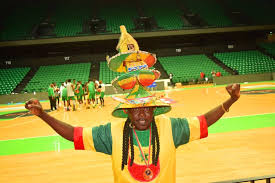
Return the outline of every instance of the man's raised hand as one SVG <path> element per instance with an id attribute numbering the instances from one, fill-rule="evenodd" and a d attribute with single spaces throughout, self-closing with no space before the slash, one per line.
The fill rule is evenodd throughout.
<path id="1" fill-rule="evenodd" d="M 228 85 L 226 88 L 227 91 L 231 97 L 234 101 L 238 100 L 240 96 L 240 84 L 231 84 L 232 85 Z"/>
<path id="2" fill-rule="evenodd" d="M 44 111 L 41 104 L 40 103 L 38 99 L 35 99 L 33 98 L 31 99 L 25 103 L 25 108 L 27 109 L 33 114 L 37 116 L 40 116 Z"/>

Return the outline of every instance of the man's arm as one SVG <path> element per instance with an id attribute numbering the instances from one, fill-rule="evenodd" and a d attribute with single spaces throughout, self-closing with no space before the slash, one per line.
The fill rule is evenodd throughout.
<path id="1" fill-rule="evenodd" d="M 226 86 L 226 89 L 230 96 L 230 98 L 223 103 L 217 107 L 211 110 L 205 114 L 204 115 L 207 122 L 208 127 L 215 123 L 218 120 L 222 117 L 224 113 L 229 111 L 230 106 L 238 100 L 240 96 L 240 84 L 234 84 Z"/>
<path id="2" fill-rule="evenodd" d="M 37 99 L 30 99 L 27 103 L 26 101 L 25 108 L 27 109 L 33 114 L 39 117 L 55 130 L 56 132 L 64 138 L 70 141 L 74 141 L 74 127 L 55 118 L 47 114 L 43 109 L 40 103 Z"/>

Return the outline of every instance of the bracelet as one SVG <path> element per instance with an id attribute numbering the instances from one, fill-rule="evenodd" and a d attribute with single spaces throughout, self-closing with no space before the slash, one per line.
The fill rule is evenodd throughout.
<path id="1" fill-rule="evenodd" d="M 225 113 L 230 111 L 228 110 L 230 109 L 227 110 L 225 109 L 223 104 L 223 102 L 221 106 L 222 108 Z"/>

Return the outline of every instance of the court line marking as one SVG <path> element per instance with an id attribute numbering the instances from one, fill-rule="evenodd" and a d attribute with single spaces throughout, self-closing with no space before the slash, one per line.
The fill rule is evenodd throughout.
<path id="1" fill-rule="evenodd" d="M 254 116 L 258 116 L 271 114 L 275 114 L 275 112 L 270 112 L 272 113 L 265 113 L 250 115 L 246 115 L 238 116 L 224 117 L 220 119 L 225 119 L 238 118 L 245 117 Z"/>
<path id="2" fill-rule="evenodd" d="M 7 128 L 17 126 L 21 126 L 19 125 L 30 123 L 41 118 L 37 117 L 29 121 L 17 123 L 18 124 L 13 124 L 6 126 L 0 126 L 0 128 Z M 56 114 L 51 114 L 51 116 L 55 116 L 59 113 L 54 113 Z M 21 116 L 18 116 L 17 117 L 9 121 L 13 121 L 13 120 L 18 118 L 19 117 Z M 29 113 L 27 113 L 23 115 L 22 116 L 23 116 L 27 114 Z"/>
<path id="3" fill-rule="evenodd" d="M 0 108 L 0 111 L 7 111 L 21 109 L 25 109 L 25 107 L 23 106 L 19 106 L 17 107 L 12 107 Z"/>
<path id="4" fill-rule="evenodd" d="M 216 94 L 221 95 L 219 96 L 224 97 L 228 96 L 230 95 L 226 92 L 223 92 L 223 89 L 218 89 L 217 91 L 216 89 Z M 253 99 L 254 98 L 258 98 L 259 95 L 244 95 L 246 96 Z M 266 93 L 268 94 L 264 94 L 267 95 L 274 95 L 274 93 Z M 242 97 L 244 94 L 241 94 Z M 273 98 L 274 97 L 270 98 L 273 99 Z"/>
<path id="5" fill-rule="evenodd" d="M 251 88 L 256 88 L 269 87 L 274 87 L 275 85 L 256 85 L 252 86 L 243 86 L 240 88 L 246 88 L 244 89 Z"/>
<path id="6" fill-rule="evenodd" d="M 49 137 L 58 136 L 62 137 L 60 135 L 56 134 L 56 135 L 40 136 L 32 137 L 20 138 L 12 139 L 0 140 L 0 142 L 3 141 L 19 140 L 22 140 L 36 138 L 42 138 L 46 137 L 44 138 Z M 227 117 L 223 117 L 220 119 L 225 119 L 236 118 L 245 117 L 254 116 L 258 116 L 271 114 L 275 114 L 275 112 L 271 112 L 273 113 L 267 113 L 257 114 L 249 115 L 237 116 Z"/>

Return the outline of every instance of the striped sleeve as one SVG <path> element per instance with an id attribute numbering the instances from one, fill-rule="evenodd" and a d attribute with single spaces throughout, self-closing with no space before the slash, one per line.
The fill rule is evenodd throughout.
<path id="1" fill-rule="evenodd" d="M 206 120 L 204 116 L 197 116 L 199 117 L 183 118 L 169 118 L 171 119 L 172 133 L 175 147 L 177 148 L 179 146 L 198 139 L 204 138 L 208 136 L 208 128 Z"/>
<path id="2" fill-rule="evenodd" d="M 101 152 L 110 155 L 112 154 L 112 141 L 111 128 L 111 124 L 109 123 L 105 125 L 102 125 L 91 128 L 74 127 L 74 145 L 76 150 L 90 150 L 98 152 Z"/>

